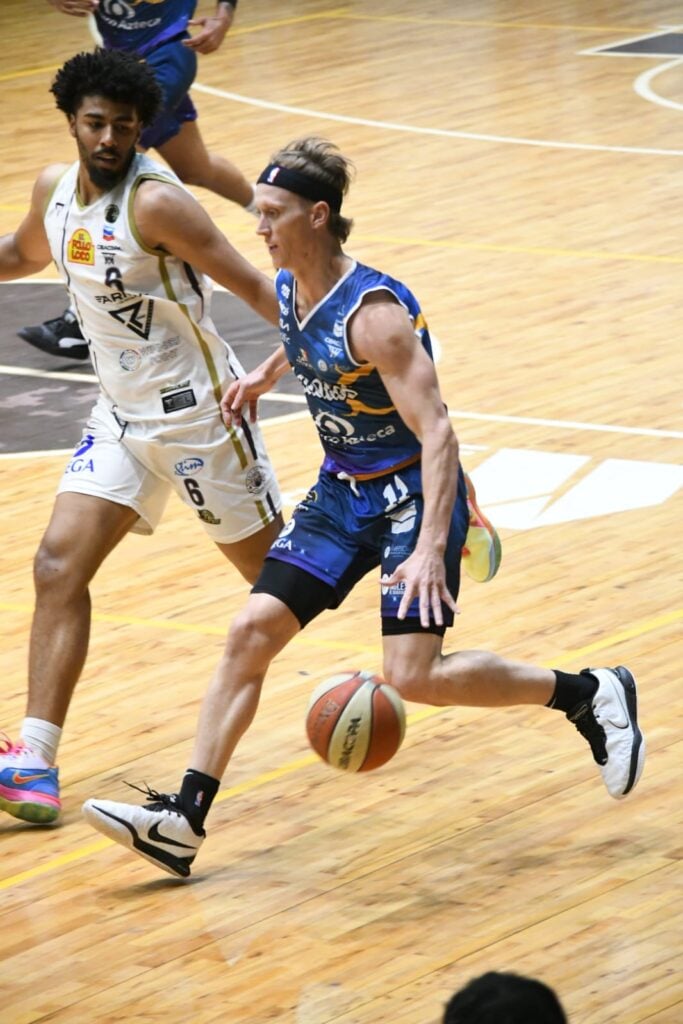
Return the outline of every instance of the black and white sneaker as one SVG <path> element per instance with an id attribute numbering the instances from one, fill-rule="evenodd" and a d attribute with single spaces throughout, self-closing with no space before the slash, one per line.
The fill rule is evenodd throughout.
<path id="1" fill-rule="evenodd" d="M 18 334 L 21 338 L 42 351 L 54 356 L 79 360 L 87 360 L 89 356 L 89 347 L 83 336 L 76 316 L 70 309 L 66 309 L 59 317 L 50 319 L 39 325 L 26 327 L 19 330 Z"/>
<path id="2" fill-rule="evenodd" d="M 187 878 L 190 874 L 190 867 L 205 837 L 205 832 L 195 833 L 184 813 L 176 806 L 176 795 L 161 794 L 148 789 L 146 806 L 92 799 L 85 802 L 82 809 L 85 818 L 94 828 L 120 844 L 136 852 L 165 871 L 177 877 Z"/>
<path id="3" fill-rule="evenodd" d="M 635 787 L 642 773 L 646 747 L 644 738 L 637 724 L 637 703 L 636 684 L 633 676 L 627 668 L 620 666 L 614 669 L 608 668 L 584 669 L 581 674 L 590 674 L 598 683 L 598 688 L 590 701 L 584 700 L 569 711 L 567 717 L 590 744 L 593 756 L 599 767 L 608 792 L 616 799 L 622 799 Z"/>

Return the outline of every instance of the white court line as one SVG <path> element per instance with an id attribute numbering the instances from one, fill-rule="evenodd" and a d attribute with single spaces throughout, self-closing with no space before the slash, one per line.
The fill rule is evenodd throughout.
<path id="1" fill-rule="evenodd" d="M 471 413 L 458 410 L 448 412 L 451 419 L 465 419 L 515 424 L 547 426 L 567 430 L 586 431 L 612 433 L 627 435 L 683 439 L 683 431 L 665 430 L 654 428 L 641 428 L 618 425 L 600 424 L 531 417 L 524 417 L 494 414 Z"/>
<path id="2" fill-rule="evenodd" d="M 683 104 L 665 98 L 660 96 L 652 89 L 651 84 L 654 78 L 663 72 L 680 66 L 683 62 L 683 58 L 679 57 L 666 62 L 648 70 L 637 77 L 633 86 L 636 93 L 642 98 L 649 102 L 671 109 L 678 111 L 683 110 Z"/>
<path id="3" fill-rule="evenodd" d="M 667 438 L 683 440 L 683 431 L 666 430 L 654 428 L 631 427 L 623 425 L 600 424 L 545 418 L 516 416 L 501 414 L 477 413 L 460 410 L 453 410 L 449 412 L 450 419 L 550 427 L 562 430 L 613 433 L 622 435 Z M 52 378 L 96 381 L 96 378 L 84 375 L 52 373 L 40 371 L 22 371 L 14 367 L 4 367 L 0 364 L 0 374 L 7 371 L 16 375 L 22 374 Z M 261 420 L 261 428 L 265 428 L 303 419 L 310 415 L 308 408 L 301 411 Z M 302 405 L 306 401 L 304 395 L 271 394 L 261 396 L 260 400 Z M 10 457 L 19 457 L 22 453 L 0 454 L 0 459 Z M 57 452 L 46 452 L 47 455 L 53 455 Z"/>
<path id="4" fill-rule="evenodd" d="M 477 413 L 455 410 L 449 413 L 451 418 L 515 424 L 547 426 L 569 430 L 614 433 L 628 435 L 683 439 L 683 431 L 665 430 L 654 428 L 644 428 L 621 425 L 599 424 L 548 418 L 524 417 L 500 414 Z M 0 374 L 92 383 L 97 383 L 97 378 L 93 375 L 54 371 L 48 371 L 0 365 Z M 303 405 L 306 401 L 304 394 L 271 393 L 262 395 L 259 400 Z M 263 422 L 271 424 L 285 421 L 293 417 L 308 415 L 308 409 L 299 413 L 289 414 L 284 417 L 275 417 Z"/>
<path id="5" fill-rule="evenodd" d="M 66 371 L 48 371 L 30 368 L 5 365 L 0 365 L 0 375 L 33 377 L 44 379 L 67 381 L 71 381 L 83 383 L 98 383 L 97 377 L 92 374 L 78 373 Z"/>
<path id="6" fill-rule="evenodd" d="M 98 384 L 98 379 L 94 374 L 78 373 L 67 371 L 47 371 L 38 369 L 5 365 L 0 364 L 0 375 L 32 377 L 43 379 L 80 382 L 78 383 Z M 305 396 L 297 394 L 274 393 L 261 396 L 262 400 L 298 404 L 305 404 Z"/>
<path id="7" fill-rule="evenodd" d="M 399 132 L 504 144 L 559 149 L 613 153 L 625 153 L 641 155 L 683 156 L 683 150 L 621 146 L 541 140 L 423 127 L 323 112 L 307 108 L 286 105 L 258 99 L 200 84 L 193 83 L 193 90 L 231 101 L 270 110 L 307 117 Z"/>

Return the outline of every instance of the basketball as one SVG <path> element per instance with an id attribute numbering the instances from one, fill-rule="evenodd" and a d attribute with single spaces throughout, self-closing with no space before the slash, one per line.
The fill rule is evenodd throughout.
<path id="1" fill-rule="evenodd" d="M 389 761 L 399 749 L 405 733 L 405 712 L 403 703 L 398 692 L 380 677 L 369 672 L 352 670 L 331 677 L 320 684 L 311 695 L 306 718 L 307 735 L 311 746 L 322 759 L 335 768 L 353 772 L 368 771 L 379 767 Z"/>

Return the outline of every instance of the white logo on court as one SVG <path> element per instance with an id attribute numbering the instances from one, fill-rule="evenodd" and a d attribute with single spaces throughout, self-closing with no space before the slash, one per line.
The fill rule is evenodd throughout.
<path id="1" fill-rule="evenodd" d="M 523 530 L 581 520 L 659 505 L 675 494 L 683 484 L 683 467 L 675 464 L 609 458 L 591 467 L 591 456 L 542 451 L 504 448 L 487 458 L 470 474 L 476 486 L 478 500 L 498 527 Z M 571 478 L 582 471 L 582 475 L 573 486 L 565 488 Z M 561 494 L 555 499 L 554 494 L 560 490 Z"/>

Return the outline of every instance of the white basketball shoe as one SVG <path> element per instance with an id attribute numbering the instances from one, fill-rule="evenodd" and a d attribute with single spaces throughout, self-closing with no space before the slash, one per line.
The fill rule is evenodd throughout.
<path id="1" fill-rule="evenodd" d="M 143 806 L 93 799 L 86 801 L 82 809 L 85 819 L 96 829 L 120 844 L 132 850 L 172 875 L 183 878 L 189 877 L 191 865 L 205 837 L 205 831 L 197 834 L 184 814 L 176 804 L 176 795 L 160 794 L 153 790 L 147 790 L 147 805 Z"/>
<path id="2" fill-rule="evenodd" d="M 620 666 L 614 669 L 609 668 L 585 669 L 582 674 L 588 673 L 598 681 L 598 687 L 592 699 L 582 701 L 567 713 L 567 717 L 590 744 L 594 759 L 599 766 L 606 788 L 613 798 L 622 799 L 635 787 L 642 773 L 646 747 L 645 740 L 637 724 L 637 703 L 636 684 L 633 676 L 627 668 Z"/>

